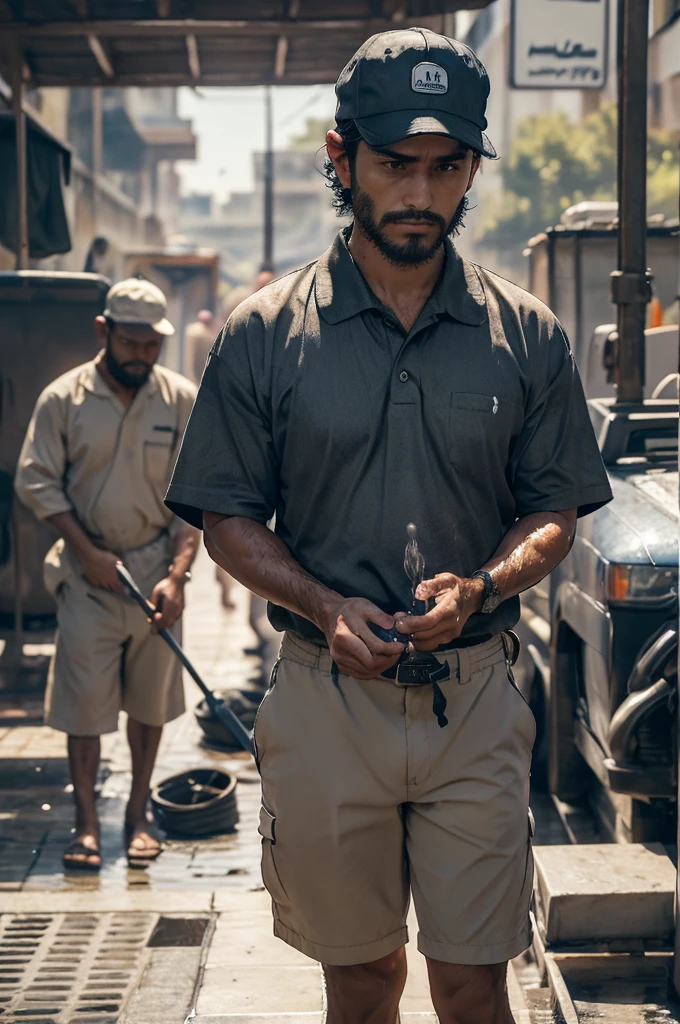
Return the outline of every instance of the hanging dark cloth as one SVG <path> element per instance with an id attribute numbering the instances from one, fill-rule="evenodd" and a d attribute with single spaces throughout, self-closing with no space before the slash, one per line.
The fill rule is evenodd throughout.
<path id="1" fill-rule="evenodd" d="M 36 259 L 71 251 L 71 242 L 63 197 L 62 184 L 68 184 L 70 173 L 70 150 L 44 131 L 27 115 L 27 170 L 29 255 Z M 17 252 L 17 192 L 15 127 L 13 113 L 0 111 L 0 243 L 12 252 Z"/>

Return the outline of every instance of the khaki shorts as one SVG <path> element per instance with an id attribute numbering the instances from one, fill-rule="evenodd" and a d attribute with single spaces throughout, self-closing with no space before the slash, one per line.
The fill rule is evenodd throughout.
<path id="1" fill-rule="evenodd" d="M 329 652 L 288 632 L 284 638 L 273 682 L 258 712 L 255 734 L 264 797 L 260 820 L 263 880 L 272 898 L 275 934 L 307 955 L 329 965 L 368 963 L 391 953 L 408 941 L 406 919 L 411 891 L 419 924 L 418 948 L 427 958 L 465 965 L 497 964 L 517 956 L 531 943 L 529 908 L 533 879 L 528 781 L 536 725 L 531 711 L 511 680 L 501 635 L 475 647 L 437 655 L 450 664 L 451 678 L 439 684 L 447 699 L 448 725 L 441 729 L 432 710 L 433 686 L 404 688 L 382 678 L 364 682 L 341 675 L 332 679 Z"/>
<path id="2" fill-rule="evenodd" d="M 99 735 L 117 731 L 120 710 L 143 724 L 161 726 L 182 714 L 184 705 L 181 664 L 162 639 L 153 634 L 143 612 L 130 598 L 92 586 L 71 568 L 56 592 L 58 629 L 55 654 L 51 663 L 45 700 L 45 720 L 47 725 L 71 735 Z M 125 559 L 143 593 L 150 597 L 154 585 L 167 575 L 168 554 L 164 544 L 145 549 L 142 557 Z M 172 632 L 180 639 L 179 622 Z"/>

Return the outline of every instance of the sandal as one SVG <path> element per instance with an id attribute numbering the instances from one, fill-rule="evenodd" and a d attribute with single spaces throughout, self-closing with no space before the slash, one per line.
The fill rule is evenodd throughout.
<path id="1" fill-rule="evenodd" d="M 125 839 L 127 847 L 127 857 L 129 868 L 145 868 L 160 856 L 164 848 L 162 843 L 148 823 L 133 824 L 125 822 Z M 132 844 L 141 839 L 144 846 L 133 846 Z"/>
<path id="2" fill-rule="evenodd" d="M 63 855 L 63 865 L 66 870 L 77 870 L 97 872 L 101 869 L 101 851 L 99 845 L 96 841 L 94 846 L 88 845 L 83 840 L 89 836 L 85 835 L 80 838 L 76 837 L 69 844 Z M 90 858 L 97 858 L 96 862 Z"/>

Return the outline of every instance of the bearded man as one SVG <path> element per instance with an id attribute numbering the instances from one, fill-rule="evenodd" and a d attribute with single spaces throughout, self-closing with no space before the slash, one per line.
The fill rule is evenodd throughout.
<path id="1" fill-rule="evenodd" d="M 165 337 L 172 334 L 163 293 L 147 280 L 129 279 L 111 287 L 104 314 L 95 318 L 94 329 L 102 348 L 97 357 L 54 380 L 39 396 L 19 459 L 15 487 L 21 501 L 61 535 L 45 560 L 45 583 L 57 602 L 58 635 L 48 680 L 45 709 L 45 724 L 68 734 L 68 752 L 76 811 L 74 837 L 64 854 L 65 867 L 97 871 L 101 865 L 100 832 L 95 802 L 95 785 L 100 756 L 100 735 L 117 731 L 119 711 L 127 711 L 127 735 L 131 751 L 132 780 L 124 827 L 129 864 L 141 867 L 158 856 L 162 848 L 146 817 L 150 781 L 163 725 L 184 711 L 181 666 L 156 632 L 162 627 L 178 629 L 184 605 L 184 589 L 197 548 L 198 532 L 170 514 L 163 499 L 196 392 L 193 382 L 157 364 Z M 122 561 L 158 611 L 150 627 L 136 604 L 125 595 L 115 568 Z"/>
<path id="2" fill-rule="evenodd" d="M 528 795 L 535 722 L 512 677 L 514 638 L 509 632 L 519 617 L 519 593 L 538 582 L 566 556 L 578 519 L 611 499 L 568 340 L 551 311 L 523 290 L 460 257 L 451 241 L 482 158 L 496 155 L 484 132 L 489 83 L 485 70 L 469 47 L 422 28 L 374 35 L 355 55 L 337 80 L 337 129 L 328 132 L 329 175 L 338 205 L 355 218 L 323 257 L 245 300 L 229 319 L 207 364 L 168 496 L 171 509 L 205 531 L 207 549 L 221 566 L 269 603 L 270 621 L 284 633 L 278 666 L 257 718 L 255 737 L 262 783 L 262 868 L 278 936 L 325 966 L 329 1024 L 395 1024 L 405 977 L 406 915 L 413 896 L 436 1011 L 441 1024 L 509 1024 L 505 964 L 530 944 L 529 906 L 533 876 Z M 429 576 L 412 592 L 403 566 L 410 524 L 414 522 Z M 405 638 L 417 654 L 403 659 Z M 432 606 L 420 614 L 413 598 Z M 275 533 L 265 525 L 276 511 Z"/>

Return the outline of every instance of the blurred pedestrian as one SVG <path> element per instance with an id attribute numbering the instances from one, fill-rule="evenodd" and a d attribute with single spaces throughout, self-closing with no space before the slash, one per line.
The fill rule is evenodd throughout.
<path id="1" fill-rule="evenodd" d="M 165 492 L 196 392 L 193 382 L 157 364 L 165 338 L 175 330 L 165 317 L 166 299 L 158 287 L 143 279 L 129 279 L 112 286 L 104 313 L 93 324 L 101 349 L 94 359 L 55 379 L 39 396 L 19 460 L 15 487 L 20 500 L 61 535 L 45 559 L 45 582 L 57 603 L 58 634 L 48 680 L 45 707 L 45 724 L 68 734 L 68 753 L 76 810 L 75 835 L 64 854 L 65 867 L 98 870 L 101 864 L 100 831 L 94 796 L 102 735 L 117 731 L 120 710 L 128 712 L 127 733 L 132 759 L 132 782 L 123 825 L 130 865 L 144 865 L 161 853 L 161 844 L 149 822 L 147 808 L 151 775 L 164 724 L 184 712 L 181 667 L 157 633 L 161 627 L 179 629 L 184 603 L 184 590 L 197 549 L 199 532 L 176 519 L 163 503 Z M 115 570 L 122 561 L 157 610 L 151 626 L 124 592 Z"/>
<path id="2" fill-rule="evenodd" d="M 185 329 L 184 348 L 184 366 L 195 383 L 199 384 L 211 348 L 214 343 L 218 329 L 215 324 L 213 312 L 207 309 L 203 309 L 198 312 L 196 321 L 190 322 Z"/>

